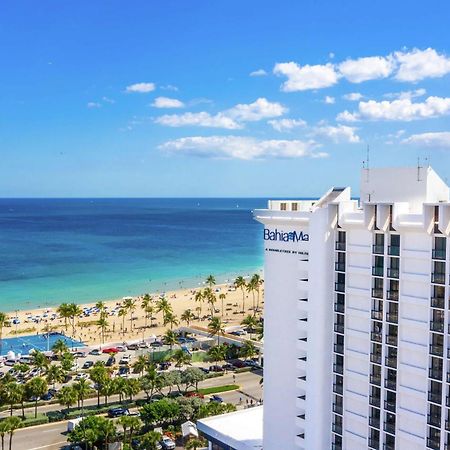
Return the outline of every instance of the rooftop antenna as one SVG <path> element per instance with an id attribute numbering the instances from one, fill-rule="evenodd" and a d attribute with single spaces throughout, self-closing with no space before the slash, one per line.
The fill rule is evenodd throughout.
<path id="1" fill-rule="evenodd" d="M 420 157 L 418 157 L 417 160 L 417 180 L 418 182 L 422 181 L 420 177 L 420 168 L 421 170 L 422 166 L 420 166 Z"/>

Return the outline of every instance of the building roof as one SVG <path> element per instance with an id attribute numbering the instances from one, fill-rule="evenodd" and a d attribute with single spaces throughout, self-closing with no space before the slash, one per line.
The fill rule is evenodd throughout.
<path id="1" fill-rule="evenodd" d="M 197 422 L 197 427 L 203 434 L 216 440 L 237 450 L 258 450 L 262 449 L 263 435 L 263 406 L 258 406 L 234 412 L 202 419 Z"/>

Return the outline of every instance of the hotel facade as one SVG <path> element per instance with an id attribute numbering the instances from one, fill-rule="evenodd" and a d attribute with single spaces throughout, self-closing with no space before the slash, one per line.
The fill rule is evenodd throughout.
<path id="1" fill-rule="evenodd" d="M 267 210 L 254 210 L 254 218 L 264 225 L 265 279 L 264 398 L 263 450 L 297 449 L 312 450 L 398 449 L 403 450 L 450 449 L 450 354 L 449 350 L 450 216 L 449 188 L 430 167 L 417 168 L 362 169 L 360 200 L 352 200 L 350 188 L 333 188 L 317 201 L 270 201 Z"/>

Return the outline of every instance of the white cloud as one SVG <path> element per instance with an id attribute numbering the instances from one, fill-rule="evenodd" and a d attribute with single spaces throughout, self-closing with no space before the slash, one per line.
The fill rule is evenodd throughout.
<path id="1" fill-rule="evenodd" d="M 276 75 L 288 77 L 286 81 L 282 84 L 281 89 L 286 92 L 291 92 L 323 88 L 335 85 L 338 81 L 338 75 L 335 70 L 333 65 L 329 63 L 325 65 L 309 65 L 301 66 L 292 61 L 287 63 L 277 63 L 273 70 Z"/>
<path id="2" fill-rule="evenodd" d="M 156 87 L 154 83 L 144 82 L 140 82 L 142 83 L 137 83 L 130 85 L 126 87 L 126 92 L 131 93 L 148 93 L 154 91 Z"/>
<path id="3" fill-rule="evenodd" d="M 177 91 L 179 90 L 178 87 L 174 86 L 175 85 L 167 84 L 169 85 L 160 86 L 160 87 L 162 90 Z"/>
<path id="4" fill-rule="evenodd" d="M 289 131 L 295 128 L 301 128 L 306 126 L 307 125 L 306 121 L 305 121 L 301 119 L 272 119 L 274 120 L 269 120 L 268 123 L 277 131 L 281 132 L 285 131 Z"/>
<path id="5" fill-rule="evenodd" d="M 423 96 L 426 94 L 426 89 L 420 88 L 422 89 L 418 89 L 410 91 L 405 91 L 394 93 L 390 93 L 384 94 L 385 99 L 386 98 L 405 99 L 411 99 Z"/>
<path id="6" fill-rule="evenodd" d="M 429 132 L 427 133 L 415 134 L 403 140 L 402 143 L 416 145 L 424 147 L 445 148 L 450 149 L 450 132 Z"/>
<path id="7" fill-rule="evenodd" d="M 159 148 L 164 151 L 201 157 L 214 158 L 221 158 L 247 160 L 271 158 L 291 158 L 310 157 L 315 158 L 328 156 L 323 152 L 317 152 L 315 151 L 320 145 L 313 141 L 289 140 L 261 140 L 250 137 L 226 136 L 218 136 L 202 137 L 198 136 L 181 138 L 164 143 Z"/>
<path id="8" fill-rule="evenodd" d="M 348 101 L 358 101 L 362 99 L 363 97 L 364 96 L 360 93 L 356 93 L 357 92 L 353 93 L 344 94 L 342 98 Z"/>
<path id="9" fill-rule="evenodd" d="M 153 107 L 160 108 L 182 108 L 185 106 L 184 103 L 177 99 L 165 97 L 157 97 L 152 104 Z"/>
<path id="10" fill-rule="evenodd" d="M 395 78 L 400 81 L 414 82 L 428 78 L 434 78 L 441 77 L 449 73 L 450 73 L 450 58 L 444 55 L 437 53 L 433 48 L 428 48 L 424 50 L 414 49 L 409 52 L 395 52 L 394 54 L 399 66 Z"/>
<path id="11" fill-rule="evenodd" d="M 339 64 L 338 68 L 340 73 L 349 81 L 353 83 L 359 83 L 370 80 L 386 78 L 391 74 L 394 69 L 394 63 L 391 57 L 386 57 L 374 56 L 372 57 L 365 57 L 354 60 L 347 60 Z"/>
<path id="12" fill-rule="evenodd" d="M 359 120 L 374 120 L 409 121 L 437 117 L 450 114 L 450 98 L 434 97 L 428 97 L 424 102 L 418 103 L 413 103 L 410 99 L 406 99 L 390 101 L 383 101 L 379 102 L 372 100 L 365 102 L 360 102 L 358 111 L 352 113 L 345 111 L 337 116 L 337 120 L 342 121 L 353 122 Z"/>
<path id="13" fill-rule="evenodd" d="M 269 74 L 263 69 L 259 69 L 254 71 L 253 71 L 248 75 L 252 77 L 256 77 L 265 76 Z"/>
<path id="14" fill-rule="evenodd" d="M 330 59 L 334 59 L 335 55 L 335 53 L 331 52 L 328 54 L 328 56 Z"/>
<path id="15" fill-rule="evenodd" d="M 102 99 L 102 101 L 106 103 L 113 104 L 115 103 L 115 100 L 109 98 L 105 96 L 103 96 Z"/>
<path id="16" fill-rule="evenodd" d="M 87 105 L 88 108 L 93 109 L 97 108 L 101 108 L 101 103 L 97 102 L 88 102 Z"/>
<path id="17" fill-rule="evenodd" d="M 321 136 L 331 140 L 335 143 L 357 143 L 362 142 L 360 138 L 356 133 L 356 128 L 343 125 L 336 126 L 324 126 L 316 127 L 313 131 L 313 135 Z"/>
<path id="18" fill-rule="evenodd" d="M 331 96 L 326 96 L 324 99 L 324 103 L 329 104 L 334 104 L 335 102 L 335 98 Z"/>
<path id="19" fill-rule="evenodd" d="M 154 121 L 159 124 L 172 127 L 195 126 L 213 128 L 236 129 L 244 128 L 243 126 L 231 118 L 221 113 L 214 115 L 212 115 L 206 112 L 202 112 L 194 113 L 189 112 L 182 114 L 164 115 L 155 119 Z"/>
<path id="20" fill-rule="evenodd" d="M 238 104 L 232 108 L 224 111 L 225 115 L 239 121 L 258 121 L 262 119 L 281 116 L 288 111 L 284 106 L 276 102 L 271 102 L 264 98 L 258 98 L 255 102 L 248 104 Z"/>
<path id="21" fill-rule="evenodd" d="M 212 127 L 230 129 L 238 129 L 243 128 L 242 122 L 251 122 L 274 117 L 278 117 L 288 111 L 281 103 L 271 102 L 264 98 L 258 98 L 255 102 L 248 104 L 239 104 L 229 109 L 213 115 L 207 112 L 177 114 L 171 115 L 165 115 L 155 119 L 155 122 L 160 124 L 174 127 L 189 126 Z"/>

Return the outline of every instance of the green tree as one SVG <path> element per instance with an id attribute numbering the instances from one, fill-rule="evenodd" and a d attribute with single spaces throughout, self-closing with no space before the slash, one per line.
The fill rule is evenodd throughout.
<path id="1" fill-rule="evenodd" d="M 243 325 L 247 327 L 248 331 L 252 333 L 258 326 L 259 325 L 259 321 L 257 319 L 254 315 L 248 315 L 241 321 L 241 325 Z"/>
<path id="2" fill-rule="evenodd" d="M 83 419 L 72 431 L 68 433 L 68 441 L 74 443 L 86 443 L 88 449 L 91 449 L 94 444 L 97 444 L 101 447 L 105 447 L 111 439 L 116 433 L 116 430 L 113 422 L 101 416 L 90 416 Z"/>
<path id="3" fill-rule="evenodd" d="M 191 365 L 192 356 L 185 351 L 181 349 L 178 349 L 172 354 L 170 359 L 175 363 L 175 368 L 176 366 L 179 370 L 180 369 L 185 365 Z"/>
<path id="4" fill-rule="evenodd" d="M 61 306 L 60 304 L 56 310 L 56 312 L 60 315 L 58 316 L 64 320 L 64 327 L 67 333 L 69 318 L 70 320 L 71 314 L 70 307 L 68 303 L 62 303 Z"/>
<path id="5" fill-rule="evenodd" d="M 245 314 L 245 293 L 246 283 L 245 279 L 241 276 L 239 276 L 235 279 L 234 284 L 236 288 L 237 289 L 241 289 L 242 295 L 242 310 Z"/>
<path id="6" fill-rule="evenodd" d="M 241 348 L 240 352 L 241 356 L 247 359 L 251 359 L 252 358 L 258 353 L 256 348 L 254 344 L 250 341 L 246 340 Z"/>
<path id="7" fill-rule="evenodd" d="M 142 389 L 146 394 L 148 400 L 151 401 L 153 398 L 154 393 L 161 389 L 162 389 L 161 382 L 161 378 L 153 364 L 147 371 L 147 372 L 144 376 L 140 378 L 140 384 Z"/>
<path id="8" fill-rule="evenodd" d="M 48 390 L 48 386 L 47 382 L 44 378 L 40 377 L 34 377 L 27 382 L 25 386 L 25 391 L 29 399 L 30 398 L 34 398 L 35 408 L 35 419 L 37 416 L 37 405 L 38 401 Z"/>
<path id="9" fill-rule="evenodd" d="M 2 420 L 1 422 L 0 420 L 0 434 L 1 442 L 2 446 L 1 449 L 4 450 L 4 439 L 9 430 L 8 422 L 6 420 Z"/>
<path id="10" fill-rule="evenodd" d="M 143 374 L 152 363 L 148 355 L 139 355 L 135 362 L 134 362 L 132 366 L 133 368 L 133 372 L 136 373 L 140 374 L 142 376 Z"/>
<path id="11" fill-rule="evenodd" d="M 172 305 L 171 307 L 170 303 L 166 297 L 160 297 L 156 304 L 156 311 L 157 313 L 161 312 L 162 313 L 163 323 L 167 322 L 166 321 L 166 316 L 171 313 L 173 312 Z"/>
<path id="12" fill-rule="evenodd" d="M 107 313 L 103 311 L 102 311 L 98 320 L 96 323 L 97 327 L 100 329 L 102 338 L 102 344 L 106 343 L 105 342 L 105 337 L 106 331 L 109 326 L 109 323 L 107 319 Z"/>
<path id="13" fill-rule="evenodd" d="M 67 309 L 68 307 L 68 316 L 72 326 L 72 336 L 75 336 L 75 319 L 82 314 L 82 310 L 81 309 L 78 305 L 74 303 L 69 303 Z"/>
<path id="14" fill-rule="evenodd" d="M 213 275 L 209 275 L 206 280 L 206 282 L 208 285 L 211 290 L 212 288 L 216 283 L 216 280 L 214 276 Z"/>
<path id="15" fill-rule="evenodd" d="M 153 431 L 150 431 L 146 433 L 140 438 L 140 444 L 141 444 L 140 448 L 147 450 L 156 450 L 160 449 L 159 441 L 161 440 L 161 434 L 157 432 Z"/>
<path id="16" fill-rule="evenodd" d="M 108 398 L 115 393 L 115 386 L 112 379 L 107 379 L 102 385 L 100 389 L 100 394 L 104 396 L 105 401 L 105 405 L 108 405 Z"/>
<path id="17" fill-rule="evenodd" d="M 144 325 L 146 329 L 147 327 L 147 323 L 149 316 L 149 314 L 153 313 L 153 297 L 148 294 L 145 294 L 142 299 L 141 304 L 141 308 L 144 313 L 145 323 Z"/>
<path id="18" fill-rule="evenodd" d="M 14 404 L 18 404 L 21 400 L 23 395 L 23 390 L 22 386 L 15 381 L 8 381 L 10 382 L 0 384 L 0 394 L 1 402 L 10 406 L 10 415 L 12 416 Z"/>
<path id="19" fill-rule="evenodd" d="M 100 406 L 100 396 L 103 385 L 109 380 L 110 374 L 109 370 L 98 360 L 94 365 L 89 372 L 90 379 L 94 382 L 96 386 L 97 396 L 97 406 Z"/>
<path id="20" fill-rule="evenodd" d="M 118 317 L 121 317 L 122 319 L 122 334 L 124 337 L 125 333 L 125 319 L 127 314 L 127 310 L 125 308 L 121 307 L 118 312 Z"/>
<path id="21" fill-rule="evenodd" d="M 9 435 L 9 450 L 12 450 L 12 442 L 15 431 L 23 426 L 22 420 L 18 417 L 17 416 L 13 416 L 5 419 L 7 423 L 7 428 Z"/>
<path id="22" fill-rule="evenodd" d="M 256 285 L 254 280 L 255 279 L 251 278 L 246 287 L 247 292 L 252 294 L 252 310 L 254 315 L 256 313 L 255 308 L 256 310 L 255 299 Z"/>
<path id="23" fill-rule="evenodd" d="M 49 365 L 49 361 L 47 357 L 40 351 L 38 350 L 34 350 L 31 356 L 32 356 L 32 365 L 41 371 L 41 373 L 46 371 Z"/>
<path id="24" fill-rule="evenodd" d="M 90 388 L 87 380 L 82 378 L 74 383 L 72 384 L 73 388 L 76 393 L 77 397 L 78 407 L 84 408 L 84 401 L 85 399 L 89 394 L 91 390 Z"/>
<path id="25" fill-rule="evenodd" d="M 221 301 L 221 313 L 223 319 L 224 311 L 224 300 L 226 299 L 226 295 L 225 293 L 221 293 L 219 294 L 219 298 Z"/>
<path id="26" fill-rule="evenodd" d="M 69 350 L 67 345 L 64 340 L 60 339 L 59 339 L 53 344 L 52 349 L 53 353 L 59 357 L 61 356 Z"/>
<path id="27" fill-rule="evenodd" d="M 140 409 L 141 418 L 147 426 L 158 425 L 163 423 L 167 424 L 171 423 L 179 417 L 180 409 L 178 403 L 174 400 L 165 398 L 145 405 Z"/>
<path id="28" fill-rule="evenodd" d="M 187 309 L 181 314 L 180 319 L 188 325 L 186 326 L 189 326 L 191 322 L 195 319 L 195 315 L 192 313 L 191 309 Z"/>
<path id="29" fill-rule="evenodd" d="M 112 379 L 114 394 L 119 395 L 119 402 L 122 402 L 126 393 L 126 379 L 125 379 L 121 377 L 117 377 L 113 379 Z"/>
<path id="30" fill-rule="evenodd" d="M 75 359 L 73 354 L 67 351 L 61 354 L 61 365 L 62 369 L 66 371 L 66 372 L 71 371 L 74 363 Z"/>
<path id="31" fill-rule="evenodd" d="M 202 309 L 202 304 L 204 300 L 203 295 L 203 293 L 200 289 L 198 292 L 197 290 L 194 296 L 194 299 L 197 304 L 198 301 L 199 305 L 199 316 L 201 315 Z"/>
<path id="32" fill-rule="evenodd" d="M 165 345 L 169 345 L 170 347 L 171 352 L 173 347 L 173 346 L 177 344 L 178 342 L 178 338 L 176 334 L 176 333 L 171 330 L 167 330 L 163 337 L 163 341 Z"/>
<path id="33" fill-rule="evenodd" d="M 257 293 L 257 309 L 259 309 L 260 305 L 260 289 L 263 282 L 259 274 L 254 274 L 251 279 L 252 282 L 254 286 L 254 288 Z"/>
<path id="34" fill-rule="evenodd" d="M 67 414 L 71 406 L 73 406 L 77 401 L 77 397 L 78 399 L 77 393 L 73 387 L 71 386 L 63 386 L 59 392 L 57 393 L 57 397 L 60 405 L 65 406 L 67 410 L 66 413 Z"/>
<path id="35" fill-rule="evenodd" d="M 208 351 L 208 355 L 213 361 L 217 362 L 225 360 L 226 356 L 226 347 L 222 344 L 223 345 L 218 345 L 211 347 Z"/>
<path id="36" fill-rule="evenodd" d="M 172 330 L 175 325 L 176 327 L 179 323 L 179 322 L 176 315 L 175 315 L 171 312 L 169 312 L 165 314 L 164 323 L 163 321 L 164 326 L 168 324 L 170 325 L 170 329 Z"/>
<path id="37" fill-rule="evenodd" d="M 207 287 L 206 289 L 205 287 L 203 294 L 203 298 L 206 300 L 210 307 L 211 313 L 211 318 L 214 314 L 214 304 L 215 304 L 217 300 L 215 294 L 211 288 Z"/>
<path id="38" fill-rule="evenodd" d="M 131 444 L 134 432 L 142 427 L 142 422 L 138 417 L 134 416 L 123 416 L 119 418 L 118 423 L 122 426 L 124 439 L 123 442 L 126 443 L 127 441 Z M 128 431 L 128 440 L 127 437 L 127 429 Z"/>
<path id="39" fill-rule="evenodd" d="M 9 322 L 8 316 L 3 312 L 0 312 L 0 351 L 2 348 L 3 331 L 3 327 Z"/>
<path id="40" fill-rule="evenodd" d="M 211 337 L 217 336 L 217 345 L 219 345 L 220 341 L 220 336 L 224 334 L 225 332 L 224 326 L 222 321 L 220 317 L 216 316 L 213 316 L 208 324 L 208 330 Z"/>
<path id="41" fill-rule="evenodd" d="M 133 401 L 133 397 L 138 394 L 141 390 L 141 386 L 138 379 L 134 378 L 127 378 L 129 379 L 125 379 L 125 388 L 124 390 L 126 395 L 128 395 L 130 401 Z"/>
<path id="42" fill-rule="evenodd" d="M 65 379 L 66 375 L 66 371 L 60 366 L 54 365 L 50 365 L 46 373 L 46 379 L 49 384 L 53 384 L 53 388 L 55 388 L 56 383 L 62 383 Z"/>
<path id="43" fill-rule="evenodd" d="M 204 381 L 206 377 L 205 373 L 197 367 L 189 367 L 183 371 L 181 375 L 182 382 L 185 386 L 185 391 L 188 391 L 189 387 L 194 387 L 197 392 L 198 390 L 198 386 L 199 382 Z"/>
<path id="44" fill-rule="evenodd" d="M 205 448 L 203 447 L 207 446 L 207 442 L 204 439 L 200 438 L 191 437 L 187 442 L 185 445 L 185 449 L 188 450 L 197 450 L 200 448 Z"/>
<path id="45" fill-rule="evenodd" d="M 123 308 L 129 313 L 130 317 L 130 331 L 132 331 L 133 327 L 133 312 L 135 311 L 136 307 L 136 300 L 134 300 L 131 298 L 126 298 L 123 303 Z"/>

